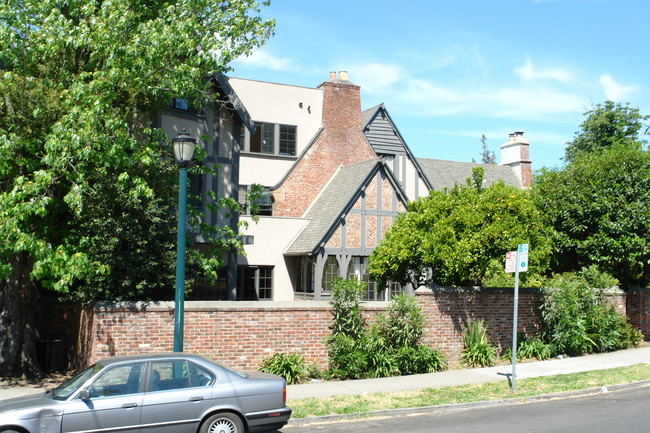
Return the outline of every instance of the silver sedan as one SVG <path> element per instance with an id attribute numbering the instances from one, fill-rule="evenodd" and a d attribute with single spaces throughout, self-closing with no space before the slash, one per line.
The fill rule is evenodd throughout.
<path id="1" fill-rule="evenodd" d="M 37 433 L 82 433 L 99 432 L 142 433 L 242 433 L 246 431 L 267 431 L 282 428 L 290 418 L 291 410 L 286 404 L 286 384 L 283 378 L 265 373 L 244 374 L 199 356 L 182 353 L 168 353 L 108 358 L 100 361 L 56 388 L 43 394 L 0 401 L 0 432 Z"/>

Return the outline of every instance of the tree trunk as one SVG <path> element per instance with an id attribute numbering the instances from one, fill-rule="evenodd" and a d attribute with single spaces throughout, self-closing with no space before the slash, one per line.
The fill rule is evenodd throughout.
<path id="1" fill-rule="evenodd" d="M 0 296 L 0 377 L 17 377 L 22 376 L 33 377 L 42 375 L 42 370 L 37 360 L 36 353 L 36 344 L 39 336 L 36 329 L 38 304 L 38 293 L 37 289 L 29 277 L 31 269 L 31 263 L 26 254 L 20 253 L 11 260 L 12 274 L 4 283 Z"/>

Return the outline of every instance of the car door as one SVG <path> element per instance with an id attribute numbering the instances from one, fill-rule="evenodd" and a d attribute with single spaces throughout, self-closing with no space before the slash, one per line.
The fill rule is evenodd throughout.
<path id="1" fill-rule="evenodd" d="M 87 432 L 99 431 L 103 432 L 139 433 L 144 385 L 144 362 L 138 362 L 109 367 L 102 373 L 86 388 L 89 393 L 89 398 L 83 399 L 77 396 L 66 405 L 62 419 L 62 433 L 82 431 Z"/>
<path id="2" fill-rule="evenodd" d="M 144 397 L 142 412 L 142 424 L 148 433 L 191 433 L 195 432 L 200 415 L 209 403 L 212 395 L 212 385 L 215 379 L 212 374 L 194 363 L 183 360 L 160 360 L 152 362 L 149 372 L 149 385 Z"/>

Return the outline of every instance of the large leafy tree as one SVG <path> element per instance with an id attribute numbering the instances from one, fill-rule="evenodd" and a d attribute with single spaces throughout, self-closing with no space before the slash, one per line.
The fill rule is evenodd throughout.
<path id="1" fill-rule="evenodd" d="M 565 152 L 565 160 L 570 163 L 587 154 L 593 154 L 612 147 L 630 147 L 637 150 L 645 144 L 638 138 L 648 126 L 643 123 L 650 121 L 650 116 L 640 114 L 639 109 L 613 102 L 608 100 L 601 104 L 597 104 L 593 109 L 584 113 L 586 118 L 580 126 L 580 131 L 576 132 L 574 139 L 568 143 Z"/>
<path id="2" fill-rule="evenodd" d="M 38 290 L 46 289 L 82 301 L 107 298 L 122 299 L 152 295 L 170 285 L 173 264 L 174 190 L 176 170 L 164 144 L 167 138 L 153 127 L 157 115 L 173 97 L 183 97 L 199 107 L 215 98 L 209 77 L 225 71 L 232 60 L 257 48 L 272 34 L 274 23 L 261 17 L 258 3 L 251 0 L 74 0 L 7 0 L 0 4 L 0 279 L 0 375 L 31 374 L 40 370 L 33 356 L 37 332 L 34 325 Z"/>
<path id="3" fill-rule="evenodd" d="M 530 245 L 530 272 L 523 277 L 541 273 L 546 269 L 550 250 L 540 216 L 527 191 L 498 182 L 487 188 L 482 188 L 482 167 L 474 171 L 474 178 L 467 185 L 457 186 L 450 190 L 431 191 L 429 195 L 409 204 L 408 212 L 400 215 L 370 257 L 369 270 L 371 276 L 381 284 L 390 281 L 410 283 L 416 287 L 431 282 L 443 285 L 480 285 L 487 279 L 504 273 L 505 254 L 524 242 Z"/>
<path id="4" fill-rule="evenodd" d="M 647 285 L 650 278 L 650 154 L 646 149 L 647 145 L 641 138 L 643 123 L 648 117 L 639 115 L 638 110 L 607 102 L 586 113 L 587 118 L 582 125 L 583 130 L 578 133 L 567 149 L 567 165 L 561 168 L 545 169 L 537 174 L 533 186 L 535 199 L 546 222 L 554 227 L 557 235 L 554 240 L 553 269 L 557 271 L 577 271 L 589 265 L 596 265 L 604 271 L 612 273 L 626 287 L 633 285 Z"/>

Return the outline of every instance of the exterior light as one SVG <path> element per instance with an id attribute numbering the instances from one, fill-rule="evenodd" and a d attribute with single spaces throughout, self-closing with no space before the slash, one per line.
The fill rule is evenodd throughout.
<path id="1" fill-rule="evenodd" d="M 174 153 L 176 161 L 179 166 L 179 187 L 178 210 L 177 241 L 176 279 L 175 292 L 174 323 L 174 352 L 183 352 L 184 317 L 184 296 L 185 274 L 186 239 L 187 177 L 187 169 L 192 159 L 196 144 L 196 139 L 192 138 L 184 129 L 172 141 Z"/>
<path id="2" fill-rule="evenodd" d="M 178 165 L 182 167 L 187 167 L 191 161 L 193 156 L 196 145 L 197 140 L 188 134 L 184 128 L 176 137 L 172 139 L 172 142 L 175 159 Z"/>

